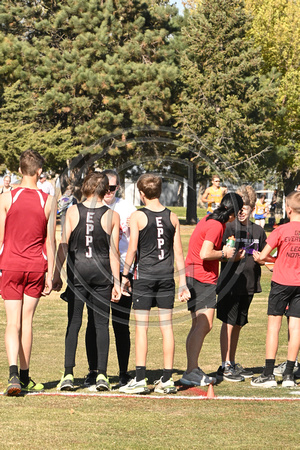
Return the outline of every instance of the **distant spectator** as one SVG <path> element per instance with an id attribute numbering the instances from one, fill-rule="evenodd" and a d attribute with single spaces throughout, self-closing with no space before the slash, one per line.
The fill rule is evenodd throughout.
<path id="1" fill-rule="evenodd" d="M 44 192 L 53 196 L 55 195 L 55 191 L 53 186 L 48 180 L 47 182 L 47 177 L 46 173 L 42 173 L 40 176 L 39 180 L 37 183 L 38 188 Z"/>
<path id="2" fill-rule="evenodd" d="M 221 201 L 223 197 L 227 192 L 227 188 L 225 187 L 220 187 L 220 183 L 221 181 L 219 176 L 217 175 L 213 175 L 212 178 L 212 186 L 208 187 L 205 191 L 201 199 L 203 203 L 207 203 L 207 214 L 212 214 L 214 210 L 220 206 Z"/>
<path id="3" fill-rule="evenodd" d="M 11 181 L 11 179 L 10 175 L 5 175 L 3 179 L 3 186 L 0 190 L 0 194 L 11 191 L 12 190 L 12 186 L 10 185 Z"/>
<path id="4" fill-rule="evenodd" d="M 269 225 L 274 226 L 275 224 L 275 214 L 277 203 L 278 192 L 276 188 L 273 193 L 271 202 L 270 207 L 270 213 L 271 217 L 269 219 Z"/>
<path id="5" fill-rule="evenodd" d="M 270 211 L 271 213 L 274 212 L 275 214 L 275 210 L 277 205 L 278 196 L 278 192 L 276 188 L 273 193 L 273 194 L 270 207 Z"/>
<path id="6" fill-rule="evenodd" d="M 269 211 L 268 205 L 265 200 L 266 198 L 265 194 L 261 194 L 255 205 L 255 211 L 254 215 L 255 223 L 263 228 L 264 228 L 265 224 L 265 219 Z"/>

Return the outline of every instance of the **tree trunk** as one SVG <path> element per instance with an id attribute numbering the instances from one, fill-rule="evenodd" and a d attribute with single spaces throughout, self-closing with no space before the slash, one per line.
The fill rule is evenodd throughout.
<path id="1" fill-rule="evenodd" d="M 300 173 L 298 172 L 295 173 L 291 172 L 288 168 L 284 168 L 282 172 L 282 177 L 284 190 L 284 194 L 287 196 L 288 194 L 294 190 L 296 185 L 300 184 Z"/>
<path id="2" fill-rule="evenodd" d="M 188 182 L 187 201 L 186 220 L 186 224 L 191 225 L 193 225 L 197 223 L 197 206 L 196 183 L 196 171 L 195 164 L 191 164 L 189 167 L 188 172 Z"/>

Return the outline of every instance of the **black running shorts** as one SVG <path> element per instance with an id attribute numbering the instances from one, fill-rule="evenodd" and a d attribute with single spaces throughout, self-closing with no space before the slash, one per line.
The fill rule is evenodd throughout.
<path id="1" fill-rule="evenodd" d="M 268 303 L 268 315 L 281 316 L 282 317 L 285 313 L 287 317 L 295 317 L 300 318 L 300 286 L 291 286 L 281 285 L 273 281 L 272 280 Z M 286 310 L 287 305 L 288 309 Z"/>
<path id="2" fill-rule="evenodd" d="M 220 299 L 217 303 L 217 318 L 223 322 L 233 326 L 237 325 L 242 327 L 248 323 L 248 311 L 254 295 L 240 295 L 230 292 Z"/>
<path id="3" fill-rule="evenodd" d="M 216 285 L 214 284 L 203 283 L 191 277 L 187 277 L 187 285 L 191 293 L 191 297 L 188 301 L 188 311 L 195 312 L 201 309 L 216 308 Z"/>
<path id="4" fill-rule="evenodd" d="M 133 310 L 150 310 L 152 306 L 156 306 L 163 309 L 172 309 L 174 305 L 175 289 L 175 284 L 174 279 L 160 280 L 139 279 L 133 281 Z"/>

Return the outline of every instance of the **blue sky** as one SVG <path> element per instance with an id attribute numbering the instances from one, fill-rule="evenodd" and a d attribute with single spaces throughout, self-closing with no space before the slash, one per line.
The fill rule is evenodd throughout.
<path id="1" fill-rule="evenodd" d="M 182 0 L 174 0 L 174 2 L 178 8 L 181 13 L 183 11 L 183 7 Z M 173 1 L 171 0 L 170 3 L 173 3 Z"/>

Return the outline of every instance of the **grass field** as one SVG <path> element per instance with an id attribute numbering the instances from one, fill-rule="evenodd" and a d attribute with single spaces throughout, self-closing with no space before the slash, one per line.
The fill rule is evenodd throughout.
<path id="1" fill-rule="evenodd" d="M 0 397 L 1 449 L 19 448 L 24 449 L 58 449 L 135 448 L 139 449 L 166 448 L 174 449 L 189 448 L 215 448 L 220 446 L 227 448 L 300 448 L 297 414 L 300 405 L 298 401 L 287 401 L 282 398 L 297 399 L 300 395 L 293 395 L 291 390 L 280 388 L 265 390 L 252 388 L 249 379 L 242 383 L 221 383 L 214 388 L 216 399 L 204 400 L 199 396 L 207 388 L 183 390 L 171 398 L 127 398 L 117 396 L 110 398 L 100 393 L 95 395 L 80 387 L 87 372 L 87 365 L 84 346 L 85 314 L 79 340 L 75 373 L 79 396 L 57 395 L 55 387 L 62 375 L 64 356 L 64 336 L 67 322 L 66 303 L 59 299 L 59 293 L 52 293 L 48 298 L 42 299 L 36 313 L 34 325 L 34 342 L 30 375 L 37 381 L 44 382 L 46 395 L 37 396 L 31 395 L 15 398 Z M 250 310 L 249 324 L 242 330 L 237 361 L 259 373 L 264 362 L 267 299 L 271 276 L 270 272 L 264 267 L 262 280 L 263 292 L 256 295 Z M 174 328 L 176 343 L 174 379 L 178 380 L 185 369 L 185 341 L 190 325 L 190 319 L 185 305 L 176 302 L 174 312 Z M 162 360 L 162 341 L 158 325 L 157 312 L 153 310 L 149 331 L 148 376 L 150 385 L 161 376 Z M 213 329 L 206 339 L 200 358 L 200 366 L 209 373 L 215 373 L 220 363 L 219 337 L 220 323 L 216 318 Z M 0 392 L 5 389 L 8 373 L 4 342 L 5 316 L 3 302 L 0 302 Z M 117 382 L 118 369 L 112 331 L 108 373 L 112 383 Z M 278 362 L 285 360 L 287 348 L 286 322 L 284 321 L 280 336 Z M 182 226 L 181 231 L 185 252 L 193 227 Z M 129 370 L 134 371 L 134 323 L 132 318 L 132 352 Z M 223 396 L 244 397 L 249 400 L 224 400 Z M 271 399 L 263 401 L 251 399 L 265 397 Z M 275 397 L 283 400 L 272 401 Z"/>

